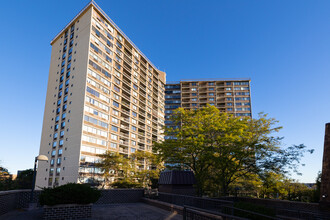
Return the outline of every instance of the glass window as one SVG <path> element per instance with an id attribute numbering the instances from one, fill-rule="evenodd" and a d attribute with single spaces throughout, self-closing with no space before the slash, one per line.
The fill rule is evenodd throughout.
<path id="1" fill-rule="evenodd" d="M 64 128 L 65 126 L 65 122 L 62 122 L 61 124 L 61 128 Z"/>
<path id="2" fill-rule="evenodd" d="M 51 159 L 50 164 L 53 165 L 54 165 L 54 159 Z M 51 170 L 52 170 L 52 169 L 51 168 Z"/>
<path id="3" fill-rule="evenodd" d="M 60 139 L 59 144 L 60 147 L 63 146 L 64 141 L 62 139 L 61 141 Z"/>
<path id="4" fill-rule="evenodd" d="M 231 85 L 231 82 L 226 82 L 226 85 Z"/>
<path id="5" fill-rule="evenodd" d="M 64 76 L 61 76 L 60 78 L 60 82 L 62 82 L 64 80 Z"/>
<path id="6" fill-rule="evenodd" d="M 214 93 L 209 93 L 209 96 L 214 96 Z"/>
<path id="7" fill-rule="evenodd" d="M 118 103 L 114 101 L 113 100 L 113 104 L 115 107 L 119 107 L 119 103 Z"/>
<path id="8" fill-rule="evenodd" d="M 66 113 L 63 113 L 62 115 L 62 119 L 63 121 L 66 117 Z"/>
<path id="9" fill-rule="evenodd" d="M 197 96 L 197 93 L 192 93 L 192 96 Z"/>
<path id="10" fill-rule="evenodd" d="M 55 121 L 56 122 L 60 121 L 59 120 L 59 116 L 56 116 Z"/>
<path id="11" fill-rule="evenodd" d="M 61 99 L 60 98 L 57 102 L 58 107 L 61 103 Z"/>
<path id="12" fill-rule="evenodd" d="M 214 88 L 209 88 L 209 91 L 214 91 Z"/>
<path id="13" fill-rule="evenodd" d="M 56 154 L 56 150 L 53 150 L 51 154 L 53 156 L 57 155 Z"/>
<path id="14" fill-rule="evenodd" d="M 60 112 L 60 107 L 58 107 L 56 111 L 57 114 L 61 113 Z"/>
<path id="15" fill-rule="evenodd" d="M 58 165 L 61 164 L 61 158 L 59 158 L 58 157 L 57 162 Z"/>
<path id="16" fill-rule="evenodd" d="M 66 88 L 65 90 L 65 94 L 67 94 L 69 90 L 69 88 Z"/>
<path id="17" fill-rule="evenodd" d="M 61 131 L 60 133 L 60 137 L 63 137 L 64 135 L 64 131 Z"/>
<path id="18" fill-rule="evenodd" d="M 64 150 L 60 149 L 59 148 L 58 153 L 59 156 L 62 155 L 62 151 Z"/>
<path id="19" fill-rule="evenodd" d="M 69 84 L 69 80 L 70 79 L 66 80 L 65 85 L 66 86 L 70 85 Z"/>
<path id="20" fill-rule="evenodd" d="M 63 110 L 64 112 L 67 108 L 67 104 L 63 105 Z"/>
<path id="21" fill-rule="evenodd" d="M 65 59 L 66 57 L 66 53 L 64 53 L 62 57 L 62 59 Z"/>
<path id="22" fill-rule="evenodd" d="M 72 48 L 69 49 L 69 54 L 73 53 L 72 52 Z"/>
<path id="23" fill-rule="evenodd" d="M 57 142 L 55 140 L 53 143 L 53 147 L 56 147 L 57 146 Z M 56 134 L 57 134 L 57 133 L 56 132 Z"/>
<path id="24" fill-rule="evenodd" d="M 66 75 L 67 79 L 70 75 L 70 71 L 68 71 Z"/>
<path id="25" fill-rule="evenodd" d="M 132 126 L 132 130 L 135 131 L 138 129 L 134 126 Z"/>
<path id="26" fill-rule="evenodd" d="M 61 90 L 63 88 L 63 84 L 62 82 L 59 86 L 59 90 Z"/>
<path id="27" fill-rule="evenodd" d="M 112 131 L 118 132 L 118 127 L 114 126 L 111 127 Z"/>
<path id="28" fill-rule="evenodd" d="M 62 68 L 65 64 L 65 60 L 63 60 L 61 64 Z"/>
<path id="29" fill-rule="evenodd" d="M 67 70 L 69 70 L 71 68 L 71 64 L 70 62 L 67 66 Z"/>
<path id="30" fill-rule="evenodd" d="M 67 102 L 68 96 L 65 96 L 63 100 L 64 103 Z"/>
<path id="31" fill-rule="evenodd" d="M 61 71 L 61 76 L 64 72 L 64 68 L 62 68 Z"/>
<path id="32" fill-rule="evenodd" d="M 58 130 L 59 125 L 57 123 L 54 128 L 56 132 L 57 129 Z"/>
<path id="33" fill-rule="evenodd" d="M 113 148 L 117 148 L 117 144 L 115 143 L 110 143 L 110 147 Z"/>

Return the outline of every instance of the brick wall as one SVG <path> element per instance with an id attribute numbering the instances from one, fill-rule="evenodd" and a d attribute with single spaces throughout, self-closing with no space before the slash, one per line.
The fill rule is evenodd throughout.
<path id="1" fill-rule="evenodd" d="M 321 194 L 320 203 L 324 206 L 329 208 L 330 206 L 330 123 L 325 124 L 325 132 L 324 145 L 323 162 L 322 167 L 321 186 Z"/>
<path id="2" fill-rule="evenodd" d="M 144 194 L 144 189 L 110 189 L 108 190 L 101 190 L 101 196 L 99 200 L 94 204 L 102 204 L 123 203 L 134 203 L 140 201 Z M 6 191 L 0 192 L 0 216 L 14 209 L 27 208 L 29 207 L 30 197 L 30 190 L 13 190 L 11 191 Z M 36 205 L 40 208 L 39 200 L 39 196 L 42 191 L 38 190 L 34 192 L 34 197 L 33 202 L 38 204 Z"/>
<path id="3" fill-rule="evenodd" d="M 71 204 L 66 204 L 66 205 L 46 206 L 43 208 L 44 212 L 43 218 L 46 220 L 61 219 L 84 219 L 91 218 L 91 212 L 92 204 L 85 205 Z"/>

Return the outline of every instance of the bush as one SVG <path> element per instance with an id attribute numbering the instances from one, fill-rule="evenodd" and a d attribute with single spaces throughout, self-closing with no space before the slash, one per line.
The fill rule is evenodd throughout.
<path id="1" fill-rule="evenodd" d="M 111 184 L 112 187 L 117 188 L 139 188 L 141 187 L 140 184 L 133 182 L 129 182 L 125 180 L 120 180 L 118 181 L 117 181 Z"/>
<path id="2" fill-rule="evenodd" d="M 51 188 L 44 188 L 40 195 L 39 200 L 40 204 L 43 205 L 48 205 L 50 206 L 60 204 L 87 204 L 96 202 L 99 198 L 101 194 L 99 190 L 92 188 L 88 185 L 86 184 L 82 184 L 68 183 L 68 184 L 57 187 Z"/>

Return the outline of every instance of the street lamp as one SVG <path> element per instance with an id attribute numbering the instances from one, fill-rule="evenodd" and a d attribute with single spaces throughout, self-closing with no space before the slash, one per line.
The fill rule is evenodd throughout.
<path id="1" fill-rule="evenodd" d="M 35 185 L 36 179 L 36 171 L 37 161 L 48 161 L 48 157 L 44 155 L 40 155 L 36 157 L 35 156 L 34 170 L 33 175 L 33 179 L 31 192 L 30 197 L 30 203 L 34 202 L 33 201 L 33 197 Z"/>

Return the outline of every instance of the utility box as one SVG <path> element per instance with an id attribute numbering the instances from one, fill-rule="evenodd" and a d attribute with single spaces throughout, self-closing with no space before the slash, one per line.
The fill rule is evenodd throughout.
<path id="1" fill-rule="evenodd" d="M 171 170 L 167 170 L 169 171 L 165 171 L 161 172 L 158 183 L 159 185 L 158 191 L 160 192 L 176 194 L 187 195 L 195 195 L 195 190 L 193 186 L 196 182 L 196 180 L 192 171 L 185 171 Z"/>

